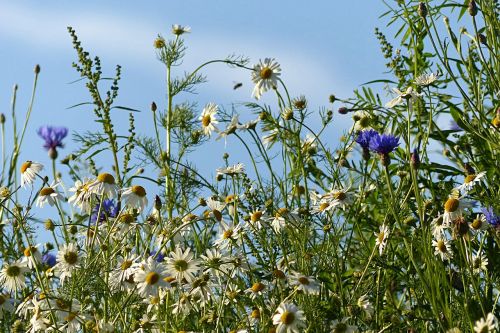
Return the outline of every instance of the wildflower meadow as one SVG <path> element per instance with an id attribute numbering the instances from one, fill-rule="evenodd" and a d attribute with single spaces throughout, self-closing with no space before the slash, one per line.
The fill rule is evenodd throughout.
<path id="1" fill-rule="evenodd" d="M 164 100 L 148 101 L 150 111 L 117 104 L 123 68 L 103 66 L 100 57 L 87 51 L 76 29 L 68 27 L 67 43 L 73 45 L 75 89 L 87 89 L 88 102 L 75 101 L 68 112 L 86 112 L 89 120 L 98 122 L 99 131 L 77 131 L 49 118 L 45 127 L 33 128 L 30 123 L 43 64 L 35 66 L 32 96 L 27 106 L 16 104 L 17 86 L 13 92 L 11 110 L 1 113 L 2 167 L 0 182 L 0 332 L 233 332 L 237 333 L 360 332 L 498 332 L 500 290 L 500 6 L 497 0 L 390 1 L 380 19 L 384 28 L 376 28 L 373 38 L 378 40 L 386 67 L 379 70 L 390 75 L 353 88 L 352 96 L 325 95 L 323 107 L 313 108 L 305 95 L 289 90 L 283 77 L 286 72 L 303 68 L 283 68 L 278 59 L 265 55 L 257 60 L 238 55 L 209 60 L 192 69 L 182 63 L 196 29 L 175 23 L 151 38 L 151 50 L 163 67 L 165 80 L 147 84 L 164 86 Z M 211 82 L 203 72 L 214 65 L 223 70 L 244 72 L 254 86 L 234 82 L 232 89 L 247 90 L 247 102 L 224 105 L 197 97 L 196 89 Z M 48 156 L 43 160 L 19 158 L 26 144 L 46 150 Z M 238 146 L 238 155 L 213 150 L 213 141 Z M 194 161 L 201 153 L 220 165 L 215 169 Z M 340 119 L 351 123 L 344 133 L 332 129 Z M 36 132 L 40 142 L 26 142 L 25 134 Z M 135 129 L 138 121 L 149 124 L 147 133 Z M 64 145 L 73 139 L 78 148 L 70 152 Z M 128 126 L 117 125 L 116 118 L 128 118 Z"/>

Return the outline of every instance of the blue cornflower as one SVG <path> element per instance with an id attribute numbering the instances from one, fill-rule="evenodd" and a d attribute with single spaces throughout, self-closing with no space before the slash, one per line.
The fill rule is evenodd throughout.
<path id="1" fill-rule="evenodd" d="M 372 138 L 376 136 L 379 136 L 379 133 L 376 131 L 372 129 L 369 130 L 361 131 L 355 141 L 363 148 L 365 149 L 369 148 L 369 145 Z"/>
<path id="2" fill-rule="evenodd" d="M 62 140 L 67 136 L 68 132 L 68 128 L 64 127 L 43 126 L 38 129 L 38 135 L 45 140 L 44 148 L 48 150 L 58 148 L 63 148 L 64 146 Z"/>
<path id="3" fill-rule="evenodd" d="M 155 260 L 159 263 L 164 261 L 165 255 L 164 253 L 160 251 L 157 255 L 157 252 L 159 251 L 153 250 L 152 250 L 150 254 L 151 257 L 155 257 L 156 254 L 156 258 Z"/>
<path id="4" fill-rule="evenodd" d="M 48 267 L 52 267 L 56 265 L 56 256 L 48 252 L 42 256 L 42 264 L 48 266 Z"/>
<path id="5" fill-rule="evenodd" d="M 105 221 L 107 217 L 108 218 L 114 218 L 118 215 L 119 209 L 118 205 L 115 204 L 114 200 L 110 199 L 106 199 L 102 201 L 102 206 L 100 211 L 100 215 L 99 212 L 99 204 L 98 204 L 93 208 L 91 217 L 91 221 L 95 223 L 97 220 L 98 213 L 99 215 L 99 221 L 100 222 Z"/>
<path id="6" fill-rule="evenodd" d="M 492 207 L 487 207 L 489 208 L 483 208 L 482 211 L 485 217 L 487 222 L 491 225 L 496 228 L 500 227 L 500 216 L 495 214 L 495 213 Z"/>
<path id="7" fill-rule="evenodd" d="M 390 134 L 383 134 L 374 136 L 370 139 L 369 146 L 370 149 L 382 155 L 387 155 L 393 151 L 399 144 L 399 137 L 396 137 Z"/>

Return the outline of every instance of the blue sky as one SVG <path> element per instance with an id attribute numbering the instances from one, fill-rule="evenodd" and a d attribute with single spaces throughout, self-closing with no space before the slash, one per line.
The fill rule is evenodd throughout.
<path id="1" fill-rule="evenodd" d="M 136 118 L 137 133 L 149 133 L 151 126 L 150 102 L 155 101 L 161 109 L 165 106 L 165 87 L 163 66 L 157 60 L 152 44 L 158 33 L 169 38 L 171 25 L 175 23 L 191 26 L 193 32 L 186 36 L 188 51 L 182 69 L 188 70 L 207 60 L 223 58 L 232 53 L 249 56 L 252 64 L 266 57 L 274 57 L 281 65 L 283 78 L 293 96 L 306 95 L 312 110 L 327 104 L 329 94 L 348 98 L 360 84 L 383 76 L 385 62 L 373 32 L 375 27 L 383 28 L 387 21 L 378 17 L 387 9 L 382 1 L 353 0 L 349 1 L 175 1 L 42 1 L 0 1 L 0 111 L 7 115 L 6 128 L 10 130 L 10 103 L 12 87 L 16 82 L 19 86 L 17 108 L 20 119 L 24 117 L 31 90 L 34 66 L 39 63 L 42 69 L 33 113 L 20 160 L 32 159 L 49 165 L 49 160 L 36 133 L 37 128 L 46 124 L 67 126 L 71 132 L 80 132 L 97 127 L 90 109 L 82 108 L 67 110 L 69 106 L 90 100 L 82 83 L 67 84 L 79 78 L 71 64 L 76 58 L 66 26 L 75 28 L 86 50 L 101 57 L 105 75 L 112 75 L 116 64 L 122 65 L 121 92 L 116 104 L 143 110 Z M 218 65 L 204 71 L 210 81 L 199 88 L 197 95 L 182 96 L 199 102 L 200 108 L 208 102 L 214 102 L 227 107 L 233 102 L 251 101 L 252 86 L 249 73 Z M 213 168 L 222 166 L 222 152 L 231 149 L 231 142 L 225 147 L 223 140 L 208 146 L 221 152 L 214 158 L 214 154 L 197 156 L 208 160 Z M 335 114 L 336 124 L 331 130 L 332 138 L 338 139 L 346 125 L 351 123 L 350 117 Z M 125 131 L 129 115 L 125 112 L 115 114 L 118 127 Z M 59 155 L 64 156 L 76 146 L 67 138 L 65 148 Z M 244 82 L 243 88 L 233 91 L 233 81 Z"/>

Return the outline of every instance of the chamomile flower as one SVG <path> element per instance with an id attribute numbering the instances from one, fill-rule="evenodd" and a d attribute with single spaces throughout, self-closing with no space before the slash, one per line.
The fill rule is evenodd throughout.
<path id="1" fill-rule="evenodd" d="M 241 235 L 241 224 L 235 224 L 231 221 L 227 223 L 222 220 L 220 222 L 219 238 L 215 241 L 215 245 L 223 249 L 229 248 L 237 245 L 240 239 Z"/>
<path id="2" fill-rule="evenodd" d="M 356 326 L 348 324 L 347 322 L 350 318 L 346 317 L 339 320 L 334 320 L 331 325 L 332 333 L 353 333 L 358 332 L 358 330 Z"/>
<path id="3" fill-rule="evenodd" d="M 366 111 L 360 110 L 354 113 L 352 117 L 355 123 L 354 124 L 354 130 L 355 132 L 366 131 L 371 129 L 372 119 L 373 121 L 371 114 Z"/>
<path id="4" fill-rule="evenodd" d="M 245 290 L 245 293 L 249 294 L 250 298 L 253 300 L 257 297 L 262 296 L 268 287 L 266 282 L 264 281 L 260 281 L 252 284 L 252 286 Z"/>
<path id="5" fill-rule="evenodd" d="M 485 318 L 481 318 L 480 320 L 476 321 L 474 328 L 474 332 L 479 333 L 490 333 L 497 332 L 498 326 L 497 320 L 495 316 L 491 313 L 488 313 L 487 317 Z"/>
<path id="6" fill-rule="evenodd" d="M 362 309 L 365 313 L 368 318 L 371 318 L 374 312 L 374 310 L 373 306 L 369 300 L 368 295 L 365 294 L 360 297 L 359 298 L 357 302 L 358 307 Z"/>
<path id="7" fill-rule="evenodd" d="M 463 209 L 472 207 L 472 203 L 459 197 L 458 191 L 454 191 L 447 200 L 444 205 L 443 222 L 448 225 L 451 225 L 451 223 L 458 218 L 462 217 Z"/>
<path id="8" fill-rule="evenodd" d="M 416 85 L 423 86 L 428 86 L 435 82 L 439 77 L 439 75 L 432 73 L 428 74 L 424 73 L 416 78 L 415 79 L 414 81 Z"/>
<path id="9" fill-rule="evenodd" d="M 139 268 L 135 272 L 134 276 L 134 280 L 137 284 L 137 290 L 140 295 L 145 297 L 150 296 L 154 296 L 158 294 L 158 288 L 162 287 L 166 287 L 169 285 L 165 280 L 168 272 L 166 268 L 162 263 L 158 263 L 153 257 L 148 257 L 147 260 L 139 264 Z"/>
<path id="10" fill-rule="evenodd" d="M 387 244 L 388 237 L 390 233 L 388 226 L 384 225 L 380 226 L 379 230 L 379 234 L 375 232 L 374 234 L 377 238 L 376 239 L 376 246 L 378 246 L 379 250 L 379 255 L 382 255 L 383 251 L 385 248 Z"/>
<path id="11" fill-rule="evenodd" d="M 90 189 L 90 185 L 92 182 L 88 179 L 84 179 L 84 181 L 78 180 L 75 183 L 73 187 L 68 190 L 75 193 L 72 196 L 68 198 L 68 202 L 79 208 L 82 211 L 88 212 L 91 207 L 90 203 L 92 195 L 92 191 Z"/>
<path id="12" fill-rule="evenodd" d="M 353 201 L 353 196 L 351 192 L 349 192 L 349 188 L 343 189 L 333 189 L 321 196 L 321 200 L 329 204 L 326 210 L 330 210 L 339 207 L 345 210 Z"/>
<path id="13" fill-rule="evenodd" d="M 445 235 L 445 230 L 449 228 L 450 228 L 451 224 L 450 223 L 446 224 L 444 221 L 443 216 L 444 215 L 440 214 L 438 216 L 431 221 L 431 227 L 432 233 L 435 238 L 439 238 Z"/>
<path id="14" fill-rule="evenodd" d="M 117 196 L 119 188 L 115 181 L 114 176 L 108 173 L 102 173 L 97 176 L 97 178 L 90 184 L 90 188 L 92 192 L 98 195 L 105 195 L 109 198 L 114 198 Z"/>
<path id="15" fill-rule="evenodd" d="M 405 92 L 401 92 L 400 90 L 396 88 L 392 88 L 393 91 L 397 96 L 386 104 L 385 107 L 388 108 L 392 108 L 403 103 L 403 101 L 408 100 L 413 100 L 417 98 L 421 95 L 416 92 L 414 92 L 412 87 L 408 87 Z"/>
<path id="16" fill-rule="evenodd" d="M 297 272 L 295 272 L 289 277 L 290 285 L 292 286 L 296 286 L 298 290 L 310 295 L 318 295 L 320 291 L 320 285 L 312 276 L 308 276 Z"/>
<path id="17" fill-rule="evenodd" d="M 249 219 L 245 225 L 249 230 L 259 230 L 261 229 L 263 225 L 262 226 L 263 221 L 266 219 L 265 211 L 261 210 L 255 210 L 250 214 Z"/>
<path id="18" fill-rule="evenodd" d="M 221 140 L 219 139 L 224 138 L 226 141 L 227 136 L 236 132 L 236 131 L 239 127 L 239 117 L 238 115 L 234 115 L 231 120 L 229 124 L 227 125 L 226 129 L 220 132 L 216 139 L 216 141 Z"/>
<path id="19" fill-rule="evenodd" d="M 449 241 L 444 238 L 437 238 L 432 241 L 432 245 L 435 249 L 434 253 L 435 255 L 440 257 L 442 261 L 450 260 L 453 256 L 453 253 L 451 249 L 451 245 L 450 245 Z"/>
<path id="20" fill-rule="evenodd" d="M 50 186 L 44 187 L 39 191 L 39 193 L 38 197 L 36 201 L 36 206 L 43 208 L 47 202 L 50 206 L 54 206 L 57 201 L 64 200 L 64 196 L 56 190 L 59 183 L 57 183 L 53 182 Z"/>
<path id="21" fill-rule="evenodd" d="M 184 252 L 180 247 L 176 247 L 175 251 L 172 251 L 167 259 L 167 263 L 166 265 L 168 273 L 170 273 L 180 284 L 185 279 L 189 284 L 194 280 L 195 276 L 199 270 L 199 262 L 190 251 L 192 251 L 188 247 Z"/>
<path id="22" fill-rule="evenodd" d="M 218 111 L 218 107 L 216 104 L 212 103 L 208 103 L 203 110 L 201 115 L 200 115 L 199 119 L 201 122 L 204 134 L 210 137 L 212 132 L 214 131 L 218 132 L 219 131 L 217 127 L 214 125 L 218 124 L 218 119 L 217 121 L 216 115 Z"/>
<path id="23" fill-rule="evenodd" d="M 478 274 L 482 272 L 486 272 L 487 271 L 488 259 L 483 252 L 479 254 L 473 254 L 472 258 L 471 263 L 473 270 L 474 273 Z"/>
<path id="24" fill-rule="evenodd" d="M 211 248 L 213 249 L 207 248 L 204 255 L 199 256 L 203 260 L 204 268 L 203 273 L 209 273 L 216 276 L 221 277 L 229 273 L 230 267 L 227 261 L 228 258 L 224 255 L 216 248 Z"/>
<path id="25" fill-rule="evenodd" d="M 216 171 L 218 176 L 220 174 L 223 175 L 229 175 L 233 176 L 234 175 L 241 174 L 245 173 L 245 167 L 243 163 L 237 163 L 236 165 L 230 166 L 223 168 L 218 168 Z"/>
<path id="26" fill-rule="evenodd" d="M 240 301 L 240 297 L 242 294 L 241 290 L 236 284 L 229 282 L 224 292 L 224 303 L 225 305 L 232 304 L 230 303 L 236 304 Z"/>
<path id="27" fill-rule="evenodd" d="M 135 272 L 139 269 L 139 265 L 137 262 L 138 257 L 134 256 L 134 254 L 128 254 L 128 255 L 120 259 L 118 263 L 118 267 L 112 272 L 111 277 L 111 284 L 117 288 L 119 288 L 126 282 L 132 282 Z"/>
<path id="28" fill-rule="evenodd" d="M 221 221 L 222 219 L 222 211 L 226 208 L 226 204 L 220 201 L 210 198 L 206 200 L 207 207 L 211 209 L 211 214 L 215 217 L 217 221 Z"/>
<path id="29" fill-rule="evenodd" d="M 26 262 L 27 266 L 31 269 L 32 269 L 37 265 L 38 265 L 43 262 L 42 261 L 42 255 L 38 249 L 39 245 L 34 245 L 36 246 L 28 246 L 23 252 L 24 256 L 23 261 Z"/>
<path id="30" fill-rule="evenodd" d="M 21 177 L 21 186 L 24 187 L 28 184 L 33 184 L 34 180 L 35 180 L 37 175 L 43 170 L 43 165 L 39 163 L 31 161 L 28 160 L 22 164 L 20 169 Z"/>
<path id="31" fill-rule="evenodd" d="M 269 58 L 265 58 L 264 61 L 260 60 L 258 64 L 255 65 L 251 76 L 253 81 L 255 85 L 252 95 L 258 100 L 262 95 L 265 92 L 278 86 L 277 85 L 281 70 L 280 65 L 273 59 Z"/>
<path id="32" fill-rule="evenodd" d="M 26 287 L 25 277 L 25 273 L 29 272 L 29 270 L 26 263 L 21 260 L 18 260 L 11 263 L 5 263 L 0 273 L 0 286 L 6 290 L 10 292 L 16 292 L 21 290 Z"/>
<path id="33" fill-rule="evenodd" d="M 172 24 L 172 33 L 177 36 L 179 36 L 185 33 L 189 33 L 191 32 L 191 28 L 188 26 L 182 26 L 178 24 L 174 24 L 173 26 Z"/>
<path id="34" fill-rule="evenodd" d="M 146 195 L 146 191 L 143 187 L 138 185 L 135 185 L 128 188 L 124 189 L 122 195 L 122 199 L 127 206 L 131 208 L 135 208 L 139 211 L 142 211 L 147 206 L 148 202 Z"/>
<path id="35" fill-rule="evenodd" d="M 486 218 L 484 214 L 477 214 L 475 219 L 469 224 L 470 228 L 474 231 L 485 230 L 487 229 L 489 225 Z"/>
<path id="36" fill-rule="evenodd" d="M 303 311 L 298 308 L 295 304 L 291 303 L 281 303 L 276 311 L 276 313 L 272 318 L 274 325 L 277 325 L 276 332 L 279 333 L 297 333 L 302 332 L 302 330 L 305 326 L 305 317 Z"/>
<path id="37" fill-rule="evenodd" d="M 289 221 L 295 221 L 299 218 L 297 214 L 295 213 L 290 212 L 288 208 L 283 207 L 279 209 L 278 209 L 271 221 L 271 225 L 276 233 L 279 234 L 287 225 Z"/>
<path id="38" fill-rule="evenodd" d="M 81 264 L 83 259 L 83 254 L 79 252 L 78 246 L 74 243 L 70 243 L 68 244 L 64 244 L 59 250 L 56 259 L 57 263 L 54 269 L 60 274 L 59 276 L 62 284 L 65 280 L 65 279 L 72 276 L 74 270 L 81 268 Z"/>
<path id="39" fill-rule="evenodd" d="M 465 177 L 464 182 L 464 183 L 456 188 L 458 190 L 467 192 L 471 190 L 476 184 L 480 182 L 482 177 L 483 178 L 486 174 L 485 170 L 476 174 L 470 174 Z"/>

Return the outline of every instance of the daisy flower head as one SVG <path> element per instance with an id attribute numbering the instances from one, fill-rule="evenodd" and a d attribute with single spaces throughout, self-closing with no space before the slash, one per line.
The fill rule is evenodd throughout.
<path id="1" fill-rule="evenodd" d="M 262 95 L 265 92 L 276 87 L 280 75 L 281 70 L 280 65 L 276 62 L 274 58 L 265 58 L 264 61 L 260 60 L 259 59 L 259 63 L 255 65 L 251 75 L 252 79 L 255 85 L 252 95 L 258 100 Z"/>
<path id="2" fill-rule="evenodd" d="M 298 308 L 295 304 L 291 303 L 281 303 L 276 311 L 276 312 L 272 318 L 274 325 L 277 325 L 276 332 L 281 333 L 297 333 L 302 332 L 302 330 L 305 326 L 305 319 L 304 312 Z"/>
<path id="3" fill-rule="evenodd" d="M 368 112 L 363 110 L 359 110 L 354 113 L 352 117 L 355 123 L 354 124 L 354 131 L 357 132 L 363 131 L 371 129 L 372 119 L 373 121 L 371 114 Z"/>
<path id="4" fill-rule="evenodd" d="M 21 290 L 26 286 L 25 277 L 25 273 L 29 272 L 29 270 L 26 263 L 21 260 L 18 260 L 11 263 L 5 263 L 1 271 L 0 269 L 0 286 L 6 290 L 10 292 L 16 292 Z"/>
<path id="5" fill-rule="evenodd" d="M 473 254 L 472 258 L 471 263 L 473 270 L 474 273 L 478 274 L 482 272 L 486 272 L 487 271 L 488 259 L 483 252 L 479 254 Z"/>
<path id="6" fill-rule="evenodd" d="M 374 312 L 374 310 L 373 306 L 369 300 L 368 295 L 365 294 L 360 297 L 359 298 L 357 301 L 357 306 L 363 310 L 368 318 L 371 318 Z"/>
<path id="7" fill-rule="evenodd" d="M 54 206 L 57 201 L 64 200 L 64 196 L 60 193 L 56 189 L 59 184 L 60 183 L 55 183 L 53 182 L 50 186 L 42 188 L 39 192 L 38 198 L 37 198 L 36 202 L 36 206 L 43 208 L 47 202 L 50 206 Z"/>
<path id="8" fill-rule="evenodd" d="M 231 221 L 227 223 L 222 220 L 220 221 L 219 238 L 215 242 L 215 244 L 222 249 L 230 248 L 233 246 L 237 246 L 241 236 L 241 224 L 235 224 Z"/>
<path id="9" fill-rule="evenodd" d="M 105 195 L 109 198 L 113 198 L 117 196 L 119 188 L 115 181 L 114 176 L 108 173 L 100 173 L 97 177 L 90 185 L 92 193 L 99 195 Z"/>
<path id="10" fill-rule="evenodd" d="M 82 211 L 88 212 L 90 209 L 90 203 L 92 195 L 90 188 L 91 181 L 85 178 L 84 181 L 78 180 L 75 183 L 73 187 L 68 190 L 75 193 L 72 196 L 68 198 L 68 202 L 79 208 Z"/>
<path id="11" fill-rule="evenodd" d="M 434 246 L 435 250 L 434 254 L 440 257 L 442 261 L 450 260 L 453 256 L 453 253 L 451 249 L 451 245 L 450 245 L 449 241 L 444 238 L 437 238 L 432 241 L 432 246 Z"/>
<path id="12" fill-rule="evenodd" d="M 470 202 L 459 197 L 458 191 L 453 191 L 445 203 L 444 206 L 443 222 L 447 225 L 451 225 L 452 222 L 457 219 L 462 217 L 463 210 L 466 208 L 469 208 L 473 206 L 472 202 Z"/>
<path id="13" fill-rule="evenodd" d="M 36 177 L 43 169 L 43 165 L 39 163 L 31 161 L 27 161 L 22 164 L 20 169 L 21 177 L 21 186 L 24 187 L 28 184 L 33 184 L 34 181 Z"/>
<path id="14" fill-rule="evenodd" d="M 136 208 L 139 212 L 143 210 L 147 206 L 148 202 L 146 195 L 146 191 L 143 187 L 138 185 L 135 185 L 130 187 L 123 190 L 122 195 L 122 199 L 127 206 L 131 208 Z"/>
<path id="15" fill-rule="evenodd" d="M 23 250 L 24 257 L 23 260 L 27 265 L 30 269 L 32 269 L 37 265 L 38 265 L 43 262 L 42 261 L 42 255 L 38 249 L 39 245 L 34 245 L 36 246 L 29 246 Z"/>
<path id="16" fill-rule="evenodd" d="M 74 243 L 70 243 L 68 244 L 64 244 L 59 250 L 56 259 L 57 263 L 55 267 L 56 271 L 60 274 L 61 283 L 64 283 L 65 279 L 72 276 L 73 271 L 81 267 L 83 256 L 80 252 L 77 245 Z"/>
<path id="17" fill-rule="evenodd" d="M 318 295 L 320 291 L 320 286 L 318 282 L 311 276 L 309 276 L 296 272 L 295 272 L 289 277 L 290 283 L 290 285 L 295 286 L 298 288 L 296 289 L 305 293 L 305 294 L 314 295 Z"/>
<path id="18" fill-rule="evenodd" d="M 243 163 L 237 163 L 236 165 L 230 166 L 223 168 L 218 168 L 216 171 L 218 176 L 219 175 L 228 175 L 232 176 L 245 173 L 245 167 Z"/>
<path id="19" fill-rule="evenodd" d="M 221 253 L 218 249 L 214 248 L 213 249 L 207 248 L 204 255 L 199 256 L 203 260 L 204 268 L 203 273 L 209 273 L 216 276 L 221 277 L 226 274 L 229 273 L 230 269 L 228 262 L 227 264 L 228 258 Z"/>
<path id="20" fill-rule="evenodd" d="M 220 132 L 216 139 L 216 141 L 221 140 L 219 139 L 224 138 L 226 141 L 227 136 L 236 132 L 236 131 L 239 127 L 239 117 L 238 115 L 234 115 L 231 120 L 229 124 L 227 125 L 226 129 Z"/>
<path id="21" fill-rule="evenodd" d="M 489 225 L 487 221 L 486 216 L 483 214 L 477 214 L 475 219 L 470 223 L 470 228 L 474 231 L 485 230 L 487 229 Z"/>
<path id="22" fill-rule="evenodd" d="M 222 219 L 222 211 L 226 208 L 226 204 L 220 201 L 210 198 L 206 200 L 207 207 L 210 209 L 210 213 L 214 216 L 216 220 L 220 222 Z"/>
<path id="23" fill-rule="evenodd" d="M 326 201 L 328 204 L 328 210 L 334 208 L 339 207 L 345 210 L 353 201 L 353 197 L 351 192 L 349 192 L 349 188 L 342 189 L 333 189 L 327 193 L 322 196 L 322 201 Z"/>
<path id="24" fill-rule="evenodd" d="M 133 281 L 134 275 L 137 270 L 138 270 L 139 266 L 137 262 L 138 257 L 137 257 L 132 254 L 128 254 L 128 255 L 120 259 L 118 263 L 118 267 L 113 271 L 111 279 L 112 283 L 115 287 L 120 288 L 124 283 Z"/>
<path id="25" fill-rule="evenodd" d="M 218 124 L 218 119 L 217 121 L 216 115 L 218 111 L 218 107 L 216 104 L 212 103 L 208 103 L 204 108 L 198 120 L 200 120 L 202 125 L 203 131 L 206 136 L 210 137 L 212 132 L 214 131 L 218 132 L 219 131 L 217 127 L 214 125 Z"/>
<path id="26" fill-rule="evenodd" d="M 377 237 L 376 240 L 376 246 L 378 246 L 379 250 L 379 255 L 381 256 L 387 244 L 389 234 L 390 234 L 389 228 L 385 224 L 379 227 L 379 233 L 374 232 L 376 233 L 373 234 Z"/>
<path id="27" fill-rule="evenodd" d="M 356 326 L 348 324 L 347 321 L 350 319 L 347 317 L 345 317 L 340 320 L 334 320 L 331 325 L 332 333 L 353 333 L 358 332 L 358 328 Z"/>
<path id="28" fill-rule="evenodd" d="M 193 281 L 200 268 L 199 267 L 199 262 L 190 251 L 192 251 L 188 247 L 184 252 L 180 247 L 176 247 L 174 252 L 172 251 L 167 259 L 167 270 L 180 284 L 185 279 L 189 284 Z"/>
<path id="29" fill-rule="evenodd" d="M 478 183 L 479 183 L 486 173 L 487 172 L 483 171 L 476 174 L 469 174 L 465 177 L 464 182 L 464 183 L 456 188 L 457 190 L 462 191 L 468 192 Z"/>
<path id="30" fill-rule="evenodd" d="M 139 268 L 135 272 L 134 276 L 134 280 L 137 284 L 137 290 L 140 295 L 145 297 L 149 296 L 153 296 L 157 295 L 160 287 L 167 287 L 168 283 L 164 280 L 167 276 L 167 269 L 162 263 L 158 263 L 154 258 L 150 256 L 147 260 L 139 264 Z"/>
<path id="31" fill-rule="evenodd" d="M 417 77 L 414 81 L 416 85 L 421 86 L 428 86 L 435 82 L 439 77 L 439 75 L 432 73 L 428 74 L 424 73 Z"/>
<path id="32" fill-rule="evenodd" d="M 268 287 L 267 283 L 264 281 L 260 281 L 252 284 L 252 286 L 245 290 L 245 293 L 249 294 L 250 297 L 253 301 L 256 297 L 261 296 L 262 296 Z"/>
<path id="33" fill-rule="evenodd" d="M 437 217 L 432 220 L 431 225 L 432 233 L 435 238 L 437 238 L 441 237 L 445 235 L 445 229 L 450 228 L 451 224 L 448 224 L 444 223 L 443 214 L 439 214 Z"/>
<path id="34" fill-rule="evenodd" d="M 38 129 L 37 133 L 45 142 L 43 147 L 48 151 L 50 158 L 55 159 L 57 158 L 57 148 L 61 148 L 64 147 L 62 140 L 67 136 L 68 132 L 68 128 L 64 127 L 47 126 L 43 126 Z"/>
<path id="35" fill-rule="evenodd" d="M 474 332 L 479 333 L 490 333 L 497 332 L 498 326 L 497 318 L 491 313 L 488 313 L 487 317 L 486 318 L 482 318 L 479 320 L 475 322 L 474 328 Z"/>
<path id="36" fill-rule="evenodd" d="M 407 101 L 412 100 L 417 98 L 421 95 L 415 92 L 414 92 L 412 87 L 408 87 L 405 92 L 403 92 L 396 88 L 392 88 L 393 91 L 396 95 L 396 97 L 390 101 L 384 106 L 387 108 L 392 108 L 403 103 L 403 101 Z"/>
<path id="37" fill-rule="evenodd" d="M 188 26 L 182 26 L 178 24 L 174 24 L 173 26 L 172 24 L 172 33 L 177 36 L 179 36 L 185 33 L 189 33 L 191 32 L 191 28 Z"/>

